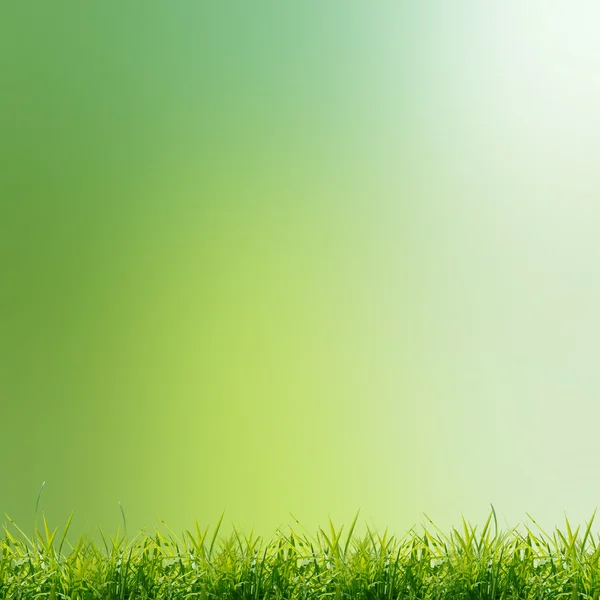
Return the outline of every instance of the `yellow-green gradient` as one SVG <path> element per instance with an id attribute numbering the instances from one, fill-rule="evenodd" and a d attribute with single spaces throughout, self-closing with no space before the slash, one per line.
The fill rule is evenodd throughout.
<path id="1" fill-rule="evenodd" d="M 0 467 L 0 510 L 30 530 L 37 491 L 46 480 L 41 506 L 53 525 L 62 524 L 74 508 L 73 532 L 117 529 L 122 502 L 131 532 L 164 520 L 174 529 L 213 525 L 226 509 L 225 523 L 268 536 L 295 515 L 311 532 L 331 519 L 347 526 L 360 507 L 362 521 L 401 534 L 428 514 L 441 527 L 485 520 L 493 502 L 503 525 L 514 526 L 529 512 L 545 525 L 560 524 L 565 509 L 574 522 L 583 522 L 597 505 L 598 423 L 598 305 L 597 109 L 600 91 L 595 79 L 600 48 L 592 24 L 599 14 L 590 2 L 576 10 L 555 3 L 533 11 L 515 3 L 326 3 L 22 3 L 5 3 L 0 10 Z"/>

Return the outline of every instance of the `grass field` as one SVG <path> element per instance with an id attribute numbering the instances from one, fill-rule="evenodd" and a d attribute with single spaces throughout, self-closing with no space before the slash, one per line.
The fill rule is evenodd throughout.
<path id="1" fill-rule="evenodd" d="M 34 526 L 34 536 L 29 536 L 9 518 L 0 543 L 0 599 L 126 599 L 130 598 L 187 599 L 331 598 L 391 599 L 600 599 L 600 548 L 591 530 L 595 512 L 584 530 L 573 529 L 566 518 L 566 531 L 544 532 L 531 516 L 536 532 L 525 526 L 526 533 L 498 530 L 494 507 L 480 532 L 463 519 L 461 527 L 445 534 L 426 516 L 430 524 L 419 534 L 413 529 L 403 538 L 370 530 L 362 539 L 353 534 L 359 513 L 347 529 L 336 529 L 331 521 L 326 529 L 321 528 L 313 536 L 299 524 L 288 532 L 280 531 L 269 541 L 236 531 L 228 538 L 218 536 L 223 514 L 212 532 L 195 527 L 178 535 L 163 523 L 165 531 L 141 532 L 132 539 L 118 532 L 111 538 L 101 532 L 102 544 L 95 544 L 83 535 L 74 546 L 66 540 L 71 518 L 59 535 L 58 528 L 51 530 L 43 514 L 40 527 Z"/>

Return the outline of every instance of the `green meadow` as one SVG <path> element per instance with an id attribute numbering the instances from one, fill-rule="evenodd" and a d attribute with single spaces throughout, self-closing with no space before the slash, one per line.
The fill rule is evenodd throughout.
<path id="1" fill-rule="evenodd" d="M 71 517 L 62 530 L 50 527 L 44 515 L 30 537 L 10 518 L 0 542 L 0 599 L 99 600 L 152 599 L 233 599 L 239 600 L 280 599 L 341 599 L 422 600 L 598 599 L 600 595 L 600 538 L 591 532 L 595 511 L 584 530 L 574 529 L 565 517 L 565 530 L 556 529 L 550 536 L 528 515 L 535 526 L 522 534 L 515 529 L 500 532 L 494 506 L 480 531 L 463 519 L 461 525 L 444 534 L 426 515 L 429 525 L 399 538 L 386 530 L 382 533 L 367 528 L 366 536 L 354 535 L 359 513 L 348 527 L 329 525 L 311 534 L 298 523 L 287 531 L 279 530 L 269 540 L 235 531 L 229 536 L 219 536 L 222 516 L 211 531 L 195 526 L 177 535 L 166 523 L 128 539 L 125 514 L 121 506 L 124 530 L 111 537 L 102 532 L 100 545 L 82 535 L 73 546 L 67 539 Z"/>

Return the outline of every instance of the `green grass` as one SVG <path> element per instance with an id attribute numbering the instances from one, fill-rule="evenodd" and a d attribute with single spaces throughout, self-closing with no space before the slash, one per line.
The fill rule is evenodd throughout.
<path id="1" fill-rule="evenodd" d="M 402 539 L 368 530 L 362 539 L 354 534 L 358 513 L 344 534 L 344 527 L 320 529 L 315 534 L 279 531 L 269 542 L 236 531 L 226 539 L 218 535 L 223 515 L 211 534 L 197 525 L 178 536 L 165 525 L 167 532 L 140 532 L 131 540 L 120 534 L 107 538 L 101 530 L 101 545 L 82 536 L 74 547 L 66 540 L 71 517 L 59 537 L 57 529 L 51 530 L 43 515 L 41 527 L 30 538 L 10 519 L 0 543 L 0 598 L 61 600 L 150 598 L 191 600 L 283 598 L 314 599 L 471 599 L 600 599 L 600 548 L 591 531 L 594 514 L 581 535 L 579 526 L 574 532 L 566 518 L 566 532 L 556 531 L 550 536 L 529 516 L 539 532 L 498 531 L 494 507 L 480 533 L 463 519 L 462 526 L 446 535 L 432 523 L 419 534 L 412 530 Z"/>

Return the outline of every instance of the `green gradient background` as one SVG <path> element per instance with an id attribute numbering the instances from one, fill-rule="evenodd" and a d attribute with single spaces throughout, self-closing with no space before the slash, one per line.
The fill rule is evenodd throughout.
<path id="1" fill-rule="evenodd" d="M 556 3 L 534 14 L 515 3 L 468 4 L 451 10 L 442 3 L 157 3 L 52 3 L 4 3 L 0 11 L 0 422 L 0 510 L 29 529 L 40 482 L 47 481 L 41 506 L 52 524 L 62 524 L 74 508 L 73 532 L 117 528 L 121 500 L 132 531 L 165 520 L 176 532 L 193 524 L 214 525 L 224 509 L 225 523 L 268 536 L 295 515 L 311 531 L 328 520 L 347 525 L 360 507 L 363 522 L 401 534 L 428 513 L 440 527 L 484 521 L 493 502 L 504 525 L 515 526 L 529 512 L 546 525 L 560 524 L 564 509 L 575 523 L 588 518 L 598 502 L 598 314 L 598 104 L 600 89 L 594 82 L 600 47 L 591 25 L 598 17 L 591 3 L 574 12 Z"/>

